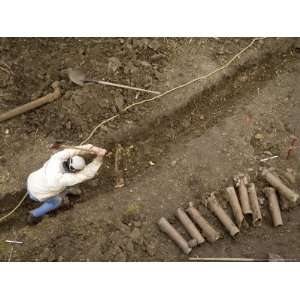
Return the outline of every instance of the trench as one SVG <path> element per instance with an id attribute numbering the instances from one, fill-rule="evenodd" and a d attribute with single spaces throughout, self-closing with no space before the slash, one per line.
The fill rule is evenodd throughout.
<path id="1" fill-rule="evenodd" d="M 186 106 L 170 115 L 156 120 L 145 129 L 135 133 L 135 136 L 124 136 L 122 139 L 118 140 L 112 138 L 107 141 L 107 148 L 113 148 L 116 143 L 120 143 L 125 148 L 130 150 L 126 158 L 127 171 L 125 173 L 126 181 L 131 183 L 138 179 L 138 177 L 147 176 L 147 170 L 150 166 L 148 162 L 155 161 L 159 169 L 159 163 L 168 153 L 170 148 L 176 144 L 186 142 L 195 137 L 199 137 L 209 129 L 214 126 L 233 113 L 235 108 L 244 104 L 244 100 L 243 95 L 249 93 L 255 95 L 257 88 L 262 88 L 270 80 L 274 79 L 277 70 L 284 70 L 284 61 L 283 57 L 288 58 L 290 54 L 281 54 L 263 57 L 258 64 L 247 66 L 240 66 L 239 70 L 231 77 L 227 77 L 220 83 L 192 96 Z M 114 191 L 114 161 L 113 156 L 107 158 L 105 163 L 107 167 L 101 169 L 100 175 L 102 179 L 101 183 L 92 189 L 89 182 L 83 184 L 84 197 L 77 205 L 102 194 Z M 25 203 L 15 212 L 13 216 L 3 222 L 0 227 L 0 233 L 9 231 L 12 227 L 16 229 L 26 226 L 26 213 L 35 206 L 32 202 L 25 200 Z M 0 196 L 0 208 L 1 216 L 7 214 L 10 210 L 14 208 L 25 192 L 25 188 L 17 192 Z"/>

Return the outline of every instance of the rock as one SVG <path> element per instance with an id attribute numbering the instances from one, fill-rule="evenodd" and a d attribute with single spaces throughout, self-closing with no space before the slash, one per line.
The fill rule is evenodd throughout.
<path id="1" fill-rule="evenodd" d="M 72 128 L 72 124 L 70 120 L 66 123 L 66 129 L 70 130 Z"/>
<path id="2" fill-rule="evenodd" d="M 259 133 L 258 132 L 255 136 L 255 139 L 260 140 L 262 140 L 264 138 L 263 134 Z"/>
<path id="3" fill-rule="evenodd" d="M 155 51 L 157 51 L 160 47 L 160 43 L 156 40 L 155 39 L 151 41 L 148 45 L 148 47 Z"/>
<path id="4" fill-rule="evenodd" d="M 161 53 L 157 53 L 159 54 L 155 54 L 150 57 L 150 61 L 154 63 L 155 62 L 161 61 L 160 60 L 165 58 L 165 55 Z"/>
<path id="5" fill-rule="evenodd" d="M 175 161 L 174 159 L 171 163 L 171 166 L 175 166 L 177 163 L 176 159 Z"/>
<path id="6" fill-rule="evenodd" d="M 95 180 L 91 180 L 86 183 L 91 187 L 97 187 L 99 184 L 97 179 L 93 179 Z"/>
<path id="7" fill-rule="evenodd" d="M 268 261 L 276 262 L 277 260 L 277 262 L 280 261 L 284 261 L 283 257 L 280 256 L 280 255 L 273 253 L 268 253 Z"/>
<path id="8" fill-rule="evenodd" d="M 125 253 L 122 251 L 119 252 L 115 255 L 114 260 L 120 262 L 125 262 L 127 258 Z"/>
<path id="9" fill-rule="evenodd" d="M 124 246 L 124 247 L 126 251 L 127 252 L 131 254 L 134 253 L 134 246 L 131 240 L 127 240 L 123 242 Z"/>
<path id="10" fill-rule="evenodd" d="M 122 110 L 124 106 L 124 102 L 125 104 L 124 99 L 125 98 L 121 95 L 119 95 L 114 99 L 115 103 L 116 106 L 119 111 L 123 111 Z"/>
<path id="11" fill-rule="evenodd" d="M 261 206 L 263 206 L 265 202 L 265 198 L 263 197 L 258 197 L 258 201 Z"/>
<path id="12" fill-rule="evenodd" d="M 239 78 L 239 81 L 244 82 L 246 82 L 248 79 L 248 77 L 245 73 L 243 76 L 242 74 Z"/>
<path id="13" fill-rule="evenodd" d="M 141 233 L 139 229 L 138 228 L 134 228 L 132 232 L 129 234 L 131 235 L 129 235 L 132 240 L 136 242 L 140 239 L 141 235 Z"/>
<path id="14" fill-rule="evenodd" d="M 267 155 L 272 156 L 273 155 L 272 152 L 268 151 L 266 151 L 262 152 Z"/>
<path id="15" fill-rule="evenodd" d="M 156 250 L 155 246 L 151 245 L 153 244 L 148 244 L 150 245 L 147 245 L 146 250 L 149 255 L 150 256 L 154 256 L 156 254 Z"/>
<path id="16" fill-rule="evenodd" d="M 138 64 L 142 66 L 143 67 L 147 68 L 151 68 L 152 67 L 150 63 L 146 61 L 138 61 Z"/>
<path id="17" fill-rule="evenodd" d="M 134 221 L 133 224 L 134 226 L 140 228 L 142 225 L 141 221 Z"/>
<path id="18" fill-rule="evenodd" d="M 120 61 L 117 57 L 112 57 L 108 59 L 108 71 L 114 73 L 121 67 L 122 63 Z"/>
<path id="19" fill-rule="evenodd" d="M 133 74 L 137 72 L 138 68 L 134 66 L 134 64 L 130 61 L 131 62 L 127 63 L 124 69 L 124 73 L 127 74 Z"/>
<path id="20" fill-rule="evenodd" d="M 154 240 L 150 241 L 146 247 L 146 250 L 149 255 L 150 256 L 154 256 L 156 254 L 157 248 L 157 241 L 152 241 Z"/>
<path id="21" fill-rule="evenodd" d="M 201 114 L 200 116 L 200 120 L 204 120 L 205 119 L 204 115 Z"/>
<path id="22" fill-rule="evenodd" d="M 184 128 L 186 129 L 190 127 L 191 125 L 191 120 L 189 119 L 183 119 L 181 123 Z"/>
<path id="23" fill-rule="evenodd" d="M 7 161 L 5 157 L 4 156 L 0 156 L 0 163 L 1 165 L 5 165 L 5 164 Z"/>

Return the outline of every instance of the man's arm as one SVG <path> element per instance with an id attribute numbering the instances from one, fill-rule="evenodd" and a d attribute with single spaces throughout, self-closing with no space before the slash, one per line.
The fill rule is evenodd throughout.
<path id="1" fill-rule="evenodd" d="M 95 159 L 82 170 L 76 173 L 64 173 L 61 177 L 59 181 L 63 186 L 72 186 L 80 183 L 93 178 L 94 177 L 101 166 L 103 161 L 103 156 L 97 156 Z"/>
<path id="2" fill-rule="evenodd" d="M 78 149 L 67 149 L 60 151 L 51 156 L 50 160 L 55 159 L 53 160 L 58 160 L 62 162 L 67 160 L 67 159 L 76 155 L 81 155 L 79 154 L 85 153 L 85 152 Z M 87 150 L 93 150 L 94 146 L 90 144 L 86 144 L 88 145 L 78 146 L 76 147 Z"/>

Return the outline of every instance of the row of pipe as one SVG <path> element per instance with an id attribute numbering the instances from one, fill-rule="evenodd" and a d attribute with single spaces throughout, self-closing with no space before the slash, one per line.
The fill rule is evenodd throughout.
<path id="1" fill-rule="evenodd" d="M 243 225 L 248 226 L 245 216 L 251 217 L 253 227 L 260 226 L 262 222 L 262 215 L 257 195 L 255 184 L 250 182 L 246 175 L 239 175 L 234 178 L 236 185 L 236 190 L 234 186 L 230 186 L 225 189 L 225 196 L 228 201 L 232 211 L 235 223 L 222 207 L 216 197 L 215 193 L 211 193 L 207 199 L 207 206 L 211 212 L 215 215 L 228 232 L 234 238 L 240 231 L 240 229 Z M 216 241 L 223 236 L 204 218 L 199 209 L 195 208 L 191 202 L 185 212 L 182 208 L 177 208 L 175 215 L 189 235 L 191 239 L 187 241 L 166 218 L 162 217 L 158 222 L 159 228 L 169 236 L 185 254 L 189 254 L 193 248 L 204 243 L 206 240 L 212 243 Z M 263 188 L 263 192 L 266 196 L 268 200 L 268 204 L 272 219 L 275 227 L 283 225 L 280 206 L 283 210 L 286 207 L 295 207 L 296 203 L 300 196 L 283 183 L 279 177 L 271 173 L 267 168 L 262 169 L 262 176 L 271 186 Z M 279 204 L 276 190 L 280 196 L 281 203 Z"/>

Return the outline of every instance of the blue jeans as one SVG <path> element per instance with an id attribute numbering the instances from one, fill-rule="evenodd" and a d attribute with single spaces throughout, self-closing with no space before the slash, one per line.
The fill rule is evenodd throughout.
<path id="1" fill-rule="evenodd" d="M 31 211 L 31 214 L 35 217 L 41 217 L 48 213 L 49 212 L 54 210 L 58 208 L 62 203 L 63 198 L 62 197 L 61 195 L 57 195 L 49 198 L 44 201 L 43 201 L 41 206 Z M 30 194 L 30 192 L 29 192 L 29 196 L 32 200 L 36 202 L 40 202 L 40 201 Z"/>

